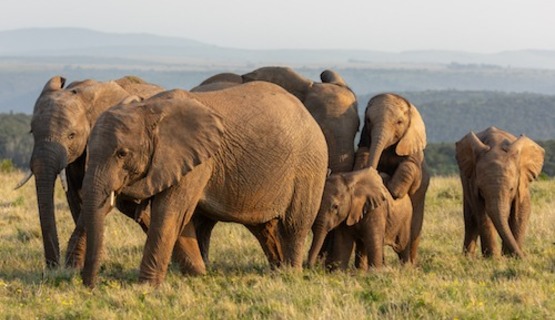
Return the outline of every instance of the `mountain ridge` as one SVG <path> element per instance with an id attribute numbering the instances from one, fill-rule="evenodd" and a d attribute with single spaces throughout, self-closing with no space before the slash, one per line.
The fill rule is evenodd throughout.
<path id="1" fill-rule="evenodd" d="M 481 53 L 447 50 L 411 50 L 396 52 L 355 49 L 261 49 L 257 50 L 225 47 L 205 43 L 183 37 L 173 37 L 161 36 L 148 33 L 111 33 L 82 28 L 69 28 L 29 28 L 0 31 L 0 56 L 106 56 L 134 58 L 146 55 L 137 48 L 148 48 L 148 55 L 156 54 L 152 60 L 171 59 L 178 62 L 186 62 L 191 59 L 196 60 L 206 57 L 205 64 L 225 62 L 258 64 L 279 63 L 300 65 L 307 64 L 325 64 L 348 65 L 379 63 L 397 63 L 482 64 L 523 68 L 555 69 L 555 51 L 538 49 Z"/>

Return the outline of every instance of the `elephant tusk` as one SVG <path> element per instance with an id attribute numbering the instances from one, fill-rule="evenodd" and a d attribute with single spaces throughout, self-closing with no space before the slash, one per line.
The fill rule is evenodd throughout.
<path id="1" fill-rule="evenodd" d="M 68 192 L 68 189 L 67 176 L 65 168 L 60 172 L 59 176 L 63 189 L 66 192 Z"/>
<path id="2" fill-rule="evenodd" d="M 110 195 L 110 206 L 113 207 L 114 207 L 115 201 L 115 193 L 113 190 Z"/>
<path id="3" fill-rule="evenodd" d="M 33 173 L 29 170 L 26 174 L 26 176 L 15 186 L 14 190 L 16 190 L 18 189 L 27 183 L 33 175 Z"/>

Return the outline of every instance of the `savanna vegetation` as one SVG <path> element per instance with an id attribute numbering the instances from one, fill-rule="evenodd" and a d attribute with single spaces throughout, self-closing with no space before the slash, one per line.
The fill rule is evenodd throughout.
<path id="1" fill-rule="evenodd" d="M 535 182 L 532 187 L 533 212 L 525 244 L 526 260 L 502 258 L 491 260 L 480 257 L 469 258 L 462 255 L 463 228 L 460 183 L 457 177 L 433 177 L 428 194 L 419 263 L 416 267 L 400 266 L 391 249 L 386 250 L 387 267 L 383 270 L 366 274 L 355 271 L 327 273 L 321 267 L 296 273 L 285 270 L 271 271 L 257 242 L 241 225 L 219 223 L 214 231 L 211 251 L 209 273 L 205 276 L 194 278 L 183 277 L 175 266 L 171 267 L 165 282 L 158 289 L 137 283 L 138 269 L 145 237 L 137 224 L 117 212 L 112 212 L 107 220 L 105 256 L 99 285 L 92 291 L 82 286 L 79 272 L 69 269 L 45 270 L 33 182 L 16 191 L 12 188 L 23 175 L 20 171 L 0 172 L 0 305 L 2 317 L 9 319 L 69 319 L 82 318 L 115 319 L 127 318 L 192 319 L 204 318 L 227 319 L 250 318 L 279 319 L 351 319 L 355 318 L 426 319 L 547 319 L 555 315 L 555 212 L 552 199 L 555 182 L 551 180 Z M 56 204 L 58 210 L 57 222 L 64 243 L 69 237 L 73 224 L 61 187 L 57 184 Z"/>

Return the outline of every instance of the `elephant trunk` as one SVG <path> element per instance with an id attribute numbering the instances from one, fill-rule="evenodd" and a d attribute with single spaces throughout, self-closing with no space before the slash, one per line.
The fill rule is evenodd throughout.
<path id="1" fill-rule="evenodd" d="M 308 258 L 308 266 L 313 267 L 316 263 L 319 253 L 323 245 L 328 232 L 327 228 L 321 223 L 316 222 L 313 226 L 312 230 L 313 232 L 313 238 L 311 246 L 309 251 Z"/>
<path id="2" fill-rule="evenodd" d="M 390 139 L 386 130 L 386 129 L 381 126 L 377 126 L 372 129 L 371 135 L 372 139 L 369 151 L 369 166 L 374 167 L 372 168 L 378 169 L 378 164 L 384 149 L 389 146 L 387 144 Z"/>
<path id="3" fill-rule="evenodd" d="M 486 210 L 493 223 L 503 242 L 503 246 L 508 248 L 511 253 L 517 257 L 521 258 L 525 257 L 511 230 L 508 223 L 509 218 L 511 209 L 511 205 L 509 201 L 494 199 L 486 202 Z"/>
<path id="4" fill-rule="evenodd" d="M 100 265 L 101 254 L 103 247 L 104 219 L 106 215 L 112 207 L 112 200 L 111 202 L 112 190 L 106 184 L 100 181 L 98 177 L 103 175 L 96 174 L 96 170 L 93 170 L 85 175 L 83 192 L 85 196 L 83 203 L 83 208 L 78 228 L 83 228 L 86 233 L 86 250 L 85 261 L 82 273 L 83 283 L 87 286 L 93 288 L 96 282 L 96 278 Z"/>
<path id="5" fill-rule="evenodd" d="M 60 256 L 59 242 L 55 217 L 54 202 L 54 188 L 57 175 L 67 164 L 67 158 L 65 150 L 61 145 L 52 142 L 41 145 L 35 146 L 32 155 L 30 164 L 31 170 L 35 176 L 36 180 L 36 189 L 38 206 L 45 258 L 47 267 L 51 268 L 59 266 Z"/>

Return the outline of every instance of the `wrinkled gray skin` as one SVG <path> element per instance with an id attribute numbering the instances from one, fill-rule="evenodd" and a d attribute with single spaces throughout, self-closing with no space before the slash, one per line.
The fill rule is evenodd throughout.
<path id="1" fill-rule="evenodd" d="M 298 100 L 278 86 L 262 82 L 257 82 L 205 93 L 193 93 L 180 90 L 167 91 L 142 102 L 114 107 L 101 116 L 94 128 L 89 141 L 89 162 L 83 185 L 83 213 L 78 223 L 86 228 L 87 244 L 85 264 L 82 274 L 85 286 L 94 286 L 99 267 L 103 241 L 104 216 L 111 208 L 109 199 L 112 192 L 140 201 L 149 199 L 151 204 L 151 221 L 140 269 L 139 280 L 158 285 L 164 279 L 173 247 L 180 234 L 191 240 L 187 247 L 190 258 L 202 265 L 202 259 L 196 240 L 195 225 L 189 222 L 194 211 L 201 210 L 202 214 L 213 220 L 242 223 L 255 234 L 272 266 L 289 265 L 298 270 L 302 267 L 303 245 L 318 211 L 327 172 L 327 149 L 324 136 L 314 120 Z"/>
<path id="2" fill-rule="evenodd" d="M 409 243 L 412 208 L 410 198 L 406 196 L 394 200 L 385 186 L 382 178 L 373 167 L 346 173 L 332 174 L 326 181 L 321 207 L 312 228 L 314 236 L 309 253 L 308 263 L 312 267 L 316 262 L 318 253 L 323 245 L 325 237 L 330 230 L 335 230 L 335 237 L 333 243 L 333 247 L 326 260 L 326 267 L 347 269 L 354 244 L 358 240 L 367 258 L 366 264 L 374 268 L 379 268 L 383 265 L 384 255 L 384 245 L 390 245 L 400 256 Z"/>
<path id="3" fill-rule="evenodd" d="M 409 261 L 415 263 L 417 256 L 417 249 L 419 244 L 424 212 L 425 195 L 429 185 L 430 177 L 424 161 L 424 149 L 426 145 L 426 135 L 424 123 L 416 107 L 403 97 L 395 94 L 388 93 L 377 95 L 369 100 L 365 113 L 365 122 L 361 133 L 361 137 L 356 155 L 355 169 L 373 167 L 392 178 L 385 184 L 394 199 L 401 198 L 408 194 L 412 202 L 413 212 L 412 216 L 410 244 L 402 255 L 403 262 Z"/>
<path id="4" fill-rule="evenodd" d="M 320 76 L 322 82 L 318 83 L 304 77 L 288 67 L 271 66 L 257 69 L 242 76 L 245 82 L 254 81 L 265 81 L 277 84 L 298 98 L 312 115 L 324 133 L 329 151 L 329 167 L 331 173 L 348 172 L 353 169 L 355 152 L 354 147 L 355 136 L 359 129 L 360 123 L 358 113 L 356 96 L 339 74 L 331 70 L 324 70 Z M 331 246 L 332 233 L 323 247 L 320 255 L 324 256 L 326 252 Z"/>
<path id="5" fill-rule="evenodd" d="M 531 210 L 529 184 L 540 174 L 544 160 L 544 149 L 525 136 L 516 137 L 509 133 L 491 126 L 490 128 L 476 134 L 471 132 L 456 143 L 456 156 L 460 171 L 461 181 L 463 186 L 464 204 L 465 237 L 463 250 L 465 254 L 474 254 L 478 237 L 480 237 L 483 257 L 499 256 L 499 249 L 495 234 L 498 233 L 502 240 L 502 253 L 520 258 L 524 257 L 523 244 Z"/>
<path id="6" fill-rule="evenodd" d="M 59 76 L 55 76 L 48 81 L 35 104 L 31 125 L 31 129 L 34 139 L 34 145 L 30 163 L 30 168 L 36 179 L 36 188 L 46 264 L 48 268 L 58 266 L 60 262 L 60 254 L 53 200 L 55 179 L 62 169 L 66 169 L 68 188 L 66 195 L 73 218 L 76 222 L 81 209 L 81 190 L 85 167 L 86 147 L 90 132 L 100 114 L 110 107 L 120 102 L 131 95 L 148 97 L 163 90 L 159 87 L 145 82 L 141 79 L 136 77 L 125 77 L 114 81 L 104 82 L 98 82 L 94 80 L 75 81 L 64 89 L 65 79 Z M 83 244 L 80 244 L 81 252 L 75 252 L 76 256 L 83 255 Z"/>

